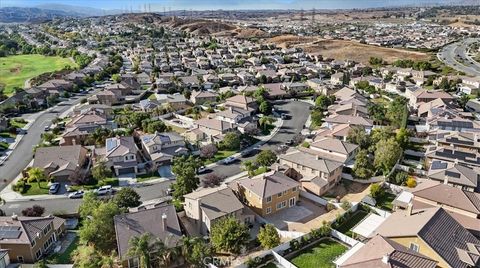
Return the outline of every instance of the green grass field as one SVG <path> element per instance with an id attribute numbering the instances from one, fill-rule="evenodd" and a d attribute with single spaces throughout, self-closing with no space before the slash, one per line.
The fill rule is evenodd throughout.
<path id="1" fill-rule="evenodd" d="M 289 261 L 299 268 L 334 268 L 335 264 L 332 263 L 337 257 L 344 253 L 347 249 L 345 246 L 335 241 L 328 239 L 326 239 L 311 248 L 306 249 L 301 252 L 301 254 Z"/>
<path id="2" fill-rule="evenodd" d="M 57 71 L 62 69 L 66 66 L 70 66 L 73 68 L 77 66 L 71 59 L 59 57 L 51 57 L 35 54 L 30 55 L 18 55 L 0 58 L 0 84 L 4 89 L 4 94 L 11 95 L 14 87 L 18 87 L 23 88 L 25 81 L 32 78 L 47 72 Z"/>

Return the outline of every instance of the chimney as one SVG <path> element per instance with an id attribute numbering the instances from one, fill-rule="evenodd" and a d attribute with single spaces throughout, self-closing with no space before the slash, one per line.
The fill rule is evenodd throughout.
<path id="1" fill-rule="evenodd" d="M 449 180 L 449 176 L 445 176 L 444 183 L 446 185 L 448 185 Z"/>
<path id="2" fill-rule="evenodd" d="M 407 206 L 407 215 L 410 215 L 408 216 L 412 215 L 413 205 L 413 204 L 411 201 Z"/>
<path id="3" fill-rule="evenodd" d="M 167 216 L 165 212 L 162 214 L 162 223 L 163 231 L 167 231 Z"/>
<path id="4" fill-rule="evenodd" d="M 389 262 L 389 255 L 387 255 L 389 254 L 385 255 L 382 257 L 382 261 L 384 264 L 388 264 Z"/>
<path id="5" fill-rule="evenodd" d="M 319 155 L 315 155 L 316 160 L 320 160 L 320 156 Z"/>
<path id="6" fill-rule="evenodd" d="M 14 212 L 11 217 L 11 218 L 13 221 L 17 221 L 18 219 L 18 217 Z"/>

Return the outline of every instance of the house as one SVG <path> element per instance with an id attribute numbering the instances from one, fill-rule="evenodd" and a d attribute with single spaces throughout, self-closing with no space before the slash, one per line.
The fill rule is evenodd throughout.
<path id="1" fill-rule="evenodd" d="M 230 106 L 226 109 L 215 114 L 217 119 L 235 124 L 240 122 L 241 121 L 250 117 L 252 111 L 245 110 L 240 108 Z"/>
<path id="2" fill-rule="evenodd" d="M 300 174 L 300 176 L 292 176 L 300 182 L 302 188 L 308 192 L 321 196 L 336 185 L 340 181 L 343 167 L 343 163 L 321 158 L 319 156 L 296 150 L 290 151 L 285 154 L 279 156 L 279 164 L 294 170 L 295 174 Z M 291 172 L 287 170 L 287 174 Z"/>
<path id="3" fill-rule="evenodd" d="M 332 129 L 324 128 L 318 129 L 316 133 L 316 135 L 314 139 L 318 139 L 322 137 L 329 137 L 341 140 L 342 141 L 346 141 L 349 131 L 353 128 L 348 124 L 340 124 L 339 125 L 335 125 Z"/>
<path id="4" fill-rule="evenodd" d="M 8 260 L 12 262 L 25 263 L 34 263 L 39 260 L 44 258 L 45 256 L 65 232 L 65 220 L 55 216 L 37 217 L 19 217 L 14 214 L 10 217 L 0 217 L 0 247 L 2 251 L 0 255 L 5 255 L 4 249 L 8 255 Z M 0 268 L 2 262 L 0 257 Z"/>
<path id="5" fill-rule="evenodd" d="M 330 80 L 331 84 L 336 85 L 343 85 L 344 83 L 344 73 L 340 72 L 338 72 L 336 73 L 331 75 L 331 79 Z"/>
<path id="6" fill-rule="evenodd" d="M 475 192 L 480 192 L 480 174 L 477 169 L 473 169 L 467 166 L 461 165 L 453 162 L 449 162 L 438 160 L 433 160 L 429 168 L 427 175 L 429 179 L 441 182 L 451 186 L 459 188 L 466 191 Z"/>
<path id="7" fill-rule="evenodd" d="M 165 105 L 163 106 L 170 105 L 174 110 L 178 110 L 187 107 L 187 99 L 183 96 L 185 95 L 177 93 L 175 94 L 160 94 L 156 93 L 155 95 L 157 102 L 161 105 Z"/>
<path id="8" fill-rule="evenodd" d="M 215 118 L 211 119 L 207 118 L 197 120 L 193 123 L 198 127 L 198 129 L 204 133 L 209 137 L 212 137 L 221 136 L 227 132 L 235 130 L 235 125 L 229 122 L 221 120 Z"/>
<path id="9" fill-rule="evenodd" d="M 438 267 L 465 268 L 479 266 L 480 255 L 478 250 L 480 247 L 480 240 L 470 233 L 442 208 L 427 208 L 414 211 L 410 205 L 407 210 L 400 210 L 395 212 L 391 215 L 379 226 L 375 232 L 423 255 L 438 262 Z"/>
<path id="10" fill-rule="evenodd" d="M 460 150 L 456 150 L 445 147 L 430 146 L 426 148 L 425 157 L 425 163 L 428 169 L 434 160 L 438 160 L 448 162 L 453 162 L 461 164 L 466 166 L 478 168 L 480 167 L 480 153 L 469 152 L 465 152 Z"/>
<path id="11" fill-rule="evenodd" d="M 343 115 L 366 117 L 368 116 L 368 110 L 366 106 L 362 103 L 358 104 L 351 102 L 350 103 L 342 104 L 331 105 L 328 109 L 328 110 L 330 114 Z"/>
<path id="12" fill-rule="evenodd" d="M 138 169 L 137 156 L 138 150 L 136 145 L 132 136 L 124 136 L 120 137 L 115 137 L 106 139 L 105 156 L 106 161 L 107 159 L 107 166 L 113 170 L 116 176 L 124 174 L 131 174 L 129 173 L 138 174 Z"/>
<path id="13" fill-rule="evenodd" d="M 411 97 L 409 99 L 409 105 L 414 108 L 418 108 L 419 104 L 423 102 L 423 103 L 427 103 L 437 99 L 441 99 L 442 100 L 446 103 L 448 103 L 452 102 L 454 98 L 450 94 L 443 91 L 430 91 L 425 89 L 423 90 L 419 90 L 413 93 Z"/>
<path id="14" fill-rule="evenodd" d="M 412 268 L 436 268 L 438 262 L 425 256 L 388 238 L 377 235 L 365 244 L 360 243 L 347 252 L 335 261 L 337 268 L 369 268 L 373 267 L 378 268 L 389 268 L 393 267 Z"/>
<path id="15" fill-rule="evenodd" d="M 318 137 L 311 143 L 309 148 L 299 148 L 309 153 L 317 155 L 323 158 L 344 163 L 347 163 L 353 160 L 355 156 L 359 149 L 358 145 L 353 144 L 348 142 L 341 141 L 341 140 L 328 137 Z"/>
<path id="16" fill-rule="evenodd" d="M 435 207 L 441 207 L 446 211 L 459 223 L 473 234 L 478 237 L 480 236 L 480 209 L 480 193 L 469 192 L 452 186 L 434 181 L 428 181 L 419 185 L 412 191 L 413 197 L 413 209 L 419 209 Z"/>
<path id="17" fill-rule="evenodd" d="M 213 103 L 216 102 L 217 94 L 207 91 L 192 91 L 190 98 L 190 100 L 193 104 L 198 105 L 202 105 L 207 102 Z"/>
<path id="18" fill-rule="evenodd" d="M 208 235 L 214 223 L 220 219 L 227 216 L 233 216 L 241 222 L 248 224 L 254 221 L 254 217 L 253 213 L 248 213 L 249 211 L 237 198 L 232 190 L 225 185 L 213 188 L 205 188 L 195 191 L 184 196 L 185 200 L 184 205 L 185 215 L 190 219 L 194 220 L 195 224 L 198 228 L 198 232 L 203 235 Z"/>
<path id="19" fill-rule="evenodd" d="M 134 237 L 138 237 L 146 233 L 152 234 L 153 239 L 160 239 L 166 247 L 170 248 L 175 247 L 182 236 L 182 232 L 174 206 L 169 204 L 162 204 L 154 208 L 137 211 L 114 216 L 114 223 L 117 245 L 118 256 L 122 262 L 122 267 L 139 267 L 139 258 L 130 256 L 128 253 L 130 246 L 129 241 Z"/>
<path id="20" fill-rule="evenodd" d="M 454 131 L 450 134 L 437 138 L 436 142 L 438 146 L 442 146 L 461 151 L 473 153 L 480 153 L 480 137 L 479 133 Z"/>
<path id="21" fill-rule="evenodd" d="M 87 173 L 90 162 L 88 151 L 86 148 L 80 145 L 73 145 L 71 146 L 63 146 L 41 147 L 35 151 L 34 160 L 32 167 L 36 167 L 44 169 L 47 176 L 57 181 L 77 181 L 83 179 Z"/>
<path id="22" fill-rule="evenodd" d="M 88 100 L 89 103 L 92 104 L 96 103 L 111 106 L 117 104 L 119 104 L 125 101 L 125 97 L 122 95 L 120 91 L 116 90 L 106 90 L 99 92 L 93 96 L 89 97 Z"/>
<path id="23" fill-rule="evenodd" d="M 240 108 L 246 110 L 253 110 L 255 111 L 258 107 L 258 106 L 255 99 L 242 95 L 237 95 L 226 99 L 225 106 L 230 107 L 228 106 Z"/>
<path id="24" fill-rule="evenodd" d="M 347 124 L 351 126 L 357 126 L 364 127 L 367 133 L 370 133 L 373 127 L 373 121 L 369 119 L 363 118 L 365 117 L 347 115 L 343 115 L 339 114 L 341 115 L 333 115 L 326 118 L 325 119 L 326 127 L 330 129 L 337 125 L 343 124 Z"/>
<path id="25" fill-rule="evenodd" d="M 140 137 L 142 148 L 144 154 L 152 164 L 153 168 L 157 168 L 162 165 L 170 163 L 174 156 L 180 155 L 185 153 L 188 151 L 185 147 L 185 143 L 184 138 L 175 132 L 159 133 L 157 132 L 153 134 L 145 134 Z"/>
<path id="26" fill-rule="evenodd" d="M 271 171 L 251 178 L 246 178 L 238 180 L 233 183 L 236 185 L 231 185 L 243 202 L 256 213 L 263 217 L 277 212 L 285 208 L 295 206 L 297 201 L 299 200 L 299 193 L 300 183 L 290 178 L 281 172 L 277 171 Z"/>

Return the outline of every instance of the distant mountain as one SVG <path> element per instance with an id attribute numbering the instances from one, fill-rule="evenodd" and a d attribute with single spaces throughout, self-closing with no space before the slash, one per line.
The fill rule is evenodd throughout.
<path id="1" fill-rule="evenodd" d="M 106 10 L 89 7 L 81 6 L 77 6 L 61 4 L 43 4 L 41 5 L 37 5 L 36 7 L 38 8 L 65 12 L 70 13 L 80 14 L 84 16 L 96 16 L 111 15 L 123 13 L 122 12 L 121 10 Z"/>
<path id="2" fill-rule="evenodd" d="M 73 12 L 67 12 L 59 10 L 52 10 L 37 8 L 13 7 L 5 7 L 0 9 L 0 22 L 5 23 L 17 23 L 36 22 L 40 22 L 57 18 L 72 17 L 80 17 L 85 15 Z"/>

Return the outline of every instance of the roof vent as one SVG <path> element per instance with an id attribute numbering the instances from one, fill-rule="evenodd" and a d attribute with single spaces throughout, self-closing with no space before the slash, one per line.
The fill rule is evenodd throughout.
<path id="1" fill-rule="evenodd" d="M 386 264 L 390 263 L 389 262 L 389 255 L 384 255 L 382 258 L 382 262 Z"/>
<path id="2" fill-rule="evenodd" d="M 15 221 L 19 220 L 18 219 L 18 216 L 14 213 L 13 215 L 12 213 L 11 219 Z"/>

